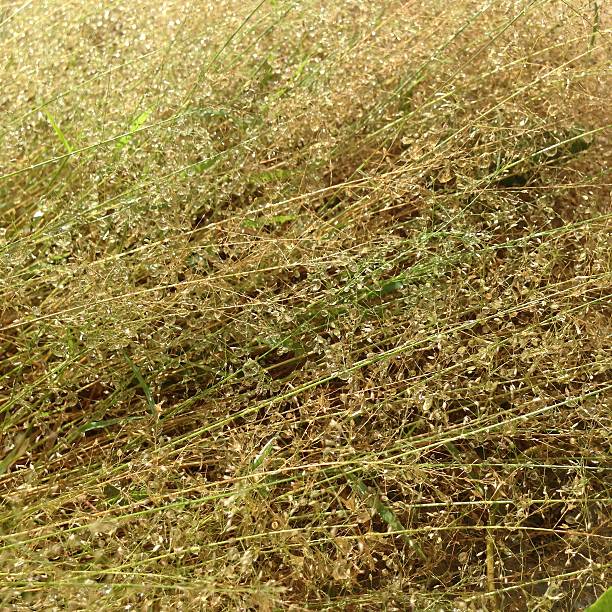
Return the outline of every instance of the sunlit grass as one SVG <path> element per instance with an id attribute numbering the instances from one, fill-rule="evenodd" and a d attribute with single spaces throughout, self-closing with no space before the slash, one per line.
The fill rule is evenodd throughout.
<path id="1" fill-rule="evenodd" d="M 0 8 L 0 110 L 0 405 L 2 440 L 0 459 L 0 599 L 6 609 L 204 609 L 575 610 L 594 602 L 609 584 L 611 329 L 609 39 L 605 12 L 599 2 L 456 2 L 145 2 L 100 4 L 49 0 Z"/>

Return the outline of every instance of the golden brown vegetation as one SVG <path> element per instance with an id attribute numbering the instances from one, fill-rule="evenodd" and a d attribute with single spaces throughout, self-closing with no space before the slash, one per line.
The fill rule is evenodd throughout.
<path id="1" fill-rule="evenodd" d="M 610 400 L 612 391 L 610 229 L 609 35 L 602 1 L 406 1 L 112 2 L 5 2 L 0 10 L 0 254 L 0 402 L 2 442 L 0 461 L 0 598 L 2 609 L 369 610 L 575 610 L 593 602 L 610 581 Z"/>

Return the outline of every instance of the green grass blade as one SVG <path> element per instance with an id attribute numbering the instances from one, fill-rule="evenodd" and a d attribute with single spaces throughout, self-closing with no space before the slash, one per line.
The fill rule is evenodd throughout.
<path id="1" fill-rule="evenodd" d="M 41 111 L 44 115 L 48 121 L 67 153 L 71 153 L 75 150 L 70 144 L 67 139 L 58 122 L 54 118 L 51 114 L 46 107 L 42 107 Z"/>

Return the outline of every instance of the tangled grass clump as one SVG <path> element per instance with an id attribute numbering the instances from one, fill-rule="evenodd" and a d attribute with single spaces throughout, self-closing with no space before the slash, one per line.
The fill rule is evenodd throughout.
<path id="1" fill-rule="evenodd" d="M 601 2 L 544 0 L 383 2 L 258 1 L 109 3 L 43 0 L 0 8 L 2 67 L 0 146 L 0 601 L 3 609 L 320 610 L 581 610 L 610 586 L 612 321 L 608 16 Z"/>

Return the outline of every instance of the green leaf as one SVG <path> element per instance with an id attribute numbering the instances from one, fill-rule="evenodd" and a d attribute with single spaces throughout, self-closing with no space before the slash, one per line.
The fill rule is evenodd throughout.
<path id="1" fill-rule="evenodd" d="M 138 420 L 142 417 L 135 417 L 133 416 L 131 417 L 114 418 L 103 420 L 92 420 L 78 428 L 78 433 L 83 433 L 99 429 L 104 429 L 111 426 L 124 423 L 135 420 Z"/>
<path id="2" fill-rule="evenodd" d="M 277 168 L 279 169 L 276 169 L 249 174 L 249 182 L 250 182 L 256 185 L 260 185 L 275 181 L 286 179 L 290 177 L 292 173 L 289 170 Z"/>
<path id="3" fill-rule="evenodd" d="M 382 295 L 386 295 L 397 291 L 403 288 L 403 284 L 401 280 L 392 280 L 382 285 L 381 290 Z"/>
<path id="4" fill-rule="evenodd" d="M 242 225 L 246 227 L 259 228 L 267 226 L 281 225 L 288 222 L 295 220 L 297 217 L 297 215 L 290 215 L 279 215 L 254 219 L 245 219 Z"/>
<path id="5" fill-rule="evenodd" d="M 381 518 L 393 531 L 398 532 L 402 535 L 402 539 L 414 550 L 421 559 L 425 561 L 426 557 L 418 543 L 409 537 L 404 526 L 391 508 L 385 505 L 382 500 L 378 490 L 371 491 L 368 487 L 359 477 L 352 473 L 348 472 L 345 474 L 350 485 L 363 499 L 368 501 Z"/>
<path id="6" fill-rule="evenodd" d="M 138 131 L 144 124 L 152 113 L 152 109 L 150 108 L 144 111 L 137 116 L 130 124 L 128 132 L 118 139 L 116 146 L 117 150 L 121 150 L 130 142 L 132 138 L 134 133 Z"/>
<path id="7" fill-rule="evenodd" d="M 214 166 L 219 160 L 218 155 L 213 157 L 209 158 L 197 163 L 193 166 L 193 170 L 197 172 L 202 172 Z"/>
<path id="8" fill-rule="evenodd" d="M 69 143 L 60 127 L 58 123 L 45 107 L 41 107 L 41 111 L 45 116 L 47 120 L 53 129 L 58 138 L 68 153 L 72 153 L 74 149 Z"/>
<path id="9" fill-rule="evenodd" d="M 153 398 L 152 392 L 150 387 L 144 378 L 139 368 L 130 358 L 125 352 L 124 357 L 132 369 L 134 376 L 136 379 L 145 396 L 148 407 L 152 415 L 156 415 L 156 407 L 155 402 Z"/>
<path id="10" fill-rule="evenodd" d="M 251 470 L 257 469 L 264 461 L 267 456 L 272 452 L 274 443 L 276 442 L 277 437 L 273 436 L 264 446 L 262 450 L 258 454 L 251 463 Z"/>
<path id="11" fill-rule="evenodd" d="M 597 601 L 587 608 L 586 608 L 585 612 L 612 612 L 612 587 L 607 589 Z"/>
<path id="12" fill-rule="evenodd" d="M 107 500 L 111 501 L 115 501 L 121 497 L 122 493 L 118 488 L 111 484 L 107 484 L 104 486 L 103 493 Z"/>

